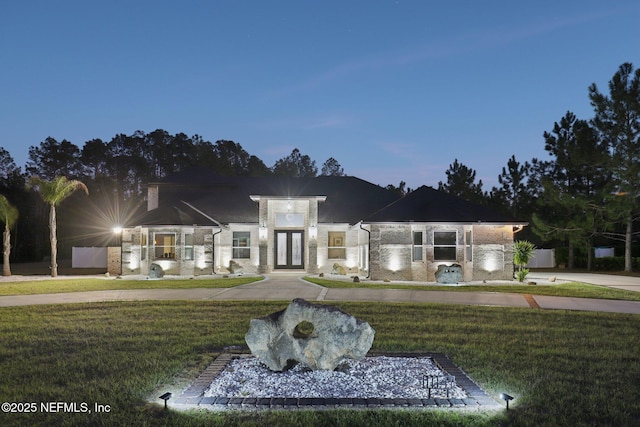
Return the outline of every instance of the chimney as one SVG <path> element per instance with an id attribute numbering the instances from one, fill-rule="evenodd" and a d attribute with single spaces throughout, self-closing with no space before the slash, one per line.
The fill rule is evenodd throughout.
<path id="1" fill-rule="evenodd" d="M 147 202 L 147 210 L 150 211 L 159 207 L 159 186 L 157 185 L 149 185 L 148 187 Z"/>

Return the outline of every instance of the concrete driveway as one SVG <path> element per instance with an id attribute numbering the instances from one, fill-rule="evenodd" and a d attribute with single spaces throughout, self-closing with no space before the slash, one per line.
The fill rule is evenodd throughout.
<path id="1" fill-rule="evenodd" d="M 555 276 L 558 281 L 573 281 L 614 288 L 632 291 L 640 292 L 640 277 L 614 275 L 608 274 L 584 273 L 569 273 L 559 272 L 561 273 L 551 272 L 546 273 L 538 272 L 532 272 L 526 277 L 531 280 L 547 280 L 551 277 Z"/>

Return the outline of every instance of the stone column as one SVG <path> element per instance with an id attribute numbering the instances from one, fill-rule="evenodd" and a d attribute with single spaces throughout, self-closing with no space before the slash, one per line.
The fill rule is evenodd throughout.
<path id="1" fill-rule="evenodd" d="M 317 245 L 318 221 L 318 198 L 309 199 L 309 207 L 307 228 L 308 256 L 308 264 L 306 269 L 308 273 L 315 274 L 319 272 L 318 265 Z M 315 232 L 315 236 L 311 234 Z"/>
<path id="2" fill-rule="evenodd" d="M 107 250 L 108 250 L 107 254 L 108 260 L 107 267 L 107 271 L 109 275 L 119 276 L 122 272 L 122 247 L 108 247 Z"/>
<path id="3" fill-rule="evenodd" d="M 271 272 L 268 262 L 269 239 L 271 234 L 269 230 L 268 209 L 268 200 L 264 198 L 260 198 L 258 202 L 259 206 L 258 225 L 259 242 L 258 245 L 259 257 L 258 274 L 266 274 Z"/>

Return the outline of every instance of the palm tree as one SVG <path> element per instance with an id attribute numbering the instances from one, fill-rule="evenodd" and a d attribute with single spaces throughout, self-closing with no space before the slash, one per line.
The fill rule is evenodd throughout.
<path id="1" fill-rule="evenodd" d="M 529 272 L 529 269 L 524 268 L 535 255 L 535 248 L 534 244 L 528 241 L 524 240 L 519 240 L 514 243 L 514 262 L 519 268 L 516 274 L 516 276 L 519 282 L 523 282 Z"/>
<path id="2" fill-rule="evenodd" d="M 34 189 L 39 192 L 44 202 L 50 205 L 49 223 L 50 233 L 51 255 L 51 277 L 57 277 L 57 235 L 56 206 L 58 205 L 77 190 L 82 188 L 88 196 L 88 189 L 86 185 L 78 180 L 69 180 L 64 176 L 56 176 L 51 182 L 37 176 L 32 176 L 27 185 L 27 189 Z"/>
<path id="3" fill-rule="evenodd" d="M 3 260 L 3 276 L 11 276 L 10 260 L 11 242 L 10 244 L 11 234 L 10 230 L 18 219 L 18 209 L 8 201 L 4 195 L 0 195 L 0 220 L 5 223 L 5 228 L 3 234 L 4 245 Z"/>

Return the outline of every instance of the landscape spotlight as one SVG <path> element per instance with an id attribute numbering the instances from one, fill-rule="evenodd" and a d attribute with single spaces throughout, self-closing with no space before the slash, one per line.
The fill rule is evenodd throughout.
<path id="1" fill-rule="evenodd" d="M 163 400 L 164 400 L 165 408 L 166 410 L 167 408 L 167 401 L 172 397 L 172 393 L 171 392 L 167 392 L 162 395 L 158 397 Z"/>
<path id="2" fill-rule="evenodd" d="M 509 401 L 513 400 L 515 398 L 505 393 L 501 393 L 500 395 L 501 399 L 505 401 L 506 403 L 506 408 L 508 411 L 509 407 Z"/>

